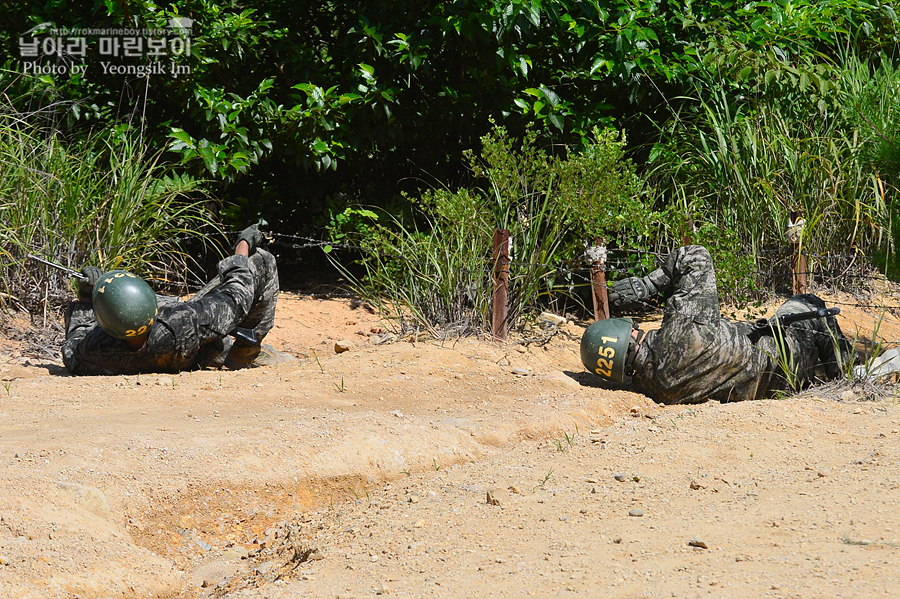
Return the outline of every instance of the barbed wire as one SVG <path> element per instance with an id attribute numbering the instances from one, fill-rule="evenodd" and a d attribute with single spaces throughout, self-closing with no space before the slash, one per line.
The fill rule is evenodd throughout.
<path id="1" fill-rule="evenodd" d="M 860 308 L 879 309 L 889 311 L 900 310 L 900 305 L 894 306 L 879 304 L 867 304 L 856 302 L 843 302 L 838 300 L 830 299 L 829 304 L 858 307 Z"/>
<path id="2" fill-rule="evenodd" d="M 816 336 L 821 336 L 833 341 L 834 335 L 830 332 L 818 331 L 797 325 L 797 324 L 778 325 L 773 323 L 772 326 L 799 331 Z M 659 306 L 642 301 L 639 301 L 635 304 L 639 304 L 652 311 L 665 314 L 665 310 Z M 900 345 L 900 340 L 888 340 L 880 338 L 878 340 L 879 344 L 889 346 Z M 834 304 L 861 307 L 857 304 L 852 304 L 833 301 L 828 301 L 829 306 Z M 753 325 L 756 322 L 747 319 L 735 320 L 735 322 L 742 322 Z M 844 338 L 851 343 L 855 340 L 849 338 L 844 335 Z M 763 336 L 768 333 L 762 333 Z"/>
<path id="3" fill-rule="evenodd" d="M 569 276 L 592 287 L 598 285 L 590 276 L 590 265 L 573 268 L 568 268 L 559 263 L 546 263 L 531 261 L 503 260 L 502 266 L 517 268 L 539 268 L 551 271 L 547 274 Z M 281 238 L 302 241 L 302 244 L 291 243 L 290 247 L 294 249 L 321 248 L 329 247 L 333 250 L 341 250 L 363 252 L 371 252 L 373 248 L 360 246 L 348 243 L 323 240 L 302 236 L 273 233 L 275 239 Z M 884 275 L 856 274 L 844 273 L 836 274 L 827 270 L 808 270 L 804 272 L 789 273 L 774 271 L 753 271 L 753 274 L 761 276 L 795 276 L 802 275 L 832 279 L 845 278 L 877 280 L 888 280 Z M 632 254 L 662 258 L 669 254 L 666 253 L 625 248 L 613 248 L 609 252 L 620 254 Z M 830 304 L 885 310 L 900 310 L 900 306 L 843 302 L 831 300 Z M 496 266 L 493 258 L 485 257 L 483 267 L 478 270 L 463 268 L 457 270 L 464 273 L 483 275 Z M 855 254 L 805 254 L 806 256 L 821 259 L 857 259 L 862 256 Z M 390 253 L 379 250 L 380 256 L 426 265 L 426 261 L 396 253 Z M 606 273 L 633 273 L 633 267 L 618 268 L 610 264 L 604 264 L 601 269 Z M 644 307 L 663 314 L 664 309 L 652 304 L 644 303 Z M 792 254 L 791 250 L 767 250 L 768 253 L 778 252 L 787 255 Z M 896 344 L 900 341 L 881 340 L 887 344 Z M 802 329 L 792 324 L 788 328 Z M 815 334 L 825 334 L 815 331 L 809 331 Z M 752 253 L 744 248 L 747 253 Z"/>
<path id="4" fill-rule="evenodd" d="M 372 251 L 371 247 L 363 246 L 332 240 L 317 239 L 312 237 L 268 231 L 263 234 L 275 242 L 295 250 L 330 247 L 336 249 L 363 251 Z M 200 239 L 210 244 L 210 238 L 235 237 L 243 231 L 239 230 L 222 230 L 207 234 L 195 233 L 154 240 L 156 244 L 168 244 L 175 245 L 189 241 Z M 836 253 L 818 254 L 803 251 L 802 255 L 809 258 L 832 260 L 837 259 L 854 259 L 867 258 L 862 253 L 842 254 Z M 664 258 L 670 252 L 660 252 L 651 250 L 624 248 L 609 248 L 608 252 L 619 254 L 632 254 Z M 757 249 L 742 247 L 738 253 L 744 255 L 775 253 L 790 255 L 793 251 L 785 248 Z M 147 246 L 143 243 L 126 243 L 104 246 L 103 250 L 108 253 Z M 509 265 L 526 266 L 531 265 L 545 267 L 556 265 L 552 264 L 515 261 L 510 261 Z M 100 251 L 100 249 L 78 251 L 78 254 L 91 255 Z M 416 261 L 408 256 L 396 254 L 391 256 L 411 261 Z M 298 240 L 305 243 L 288 243 L 280 240 Z M 817 274 L 821 271 L 810 271 L 802 274 Z M 46 249 L 31 245 L 32 249 Z M 775 274 L 762 272 L 758 274 Z M 861 277 L 864 275 L 847 275 Z M 613 268 L 608 272 L 616 272 Z"/>
<path id="5" fill-rule="evenodd" d="M 263 234 L 272 243 L 295 251 L 313 249 L 355 252 L 369 254 L 375 252 L 382 258 L 392 259 L 427 266 L 429 262 L 416 257 L 341 241 L 320 239 L 306 236 L 267 231 Z M 592 265 L 585 263 L 577 267 L 571 265 L 572 260 L 553 263 L 509 259 L 501 264 L 505 267 L 519 269 L 543 269 L 548 276 L 565 276 L 576 282 L 575 286 L 597 286 L 596 282 L 590 276 Z M 795 273 L 775 270 L 770 271 L 754 270 L 751 274 L 762 277 L 786 277 L 802 275 L 821 280 L 857 279 L 887 281 L 885 275 L 843 272 L 838 274 L 828 269 L 809 269 L 804 272 Z M 646 274 L 644 263 L 637 264 L 623 259 L 614 259 L 598 267 L 606 274 L 633 274 L 638 268 Z M 650 256 L 660 259 L 669 254 L 649 250 L 625 248 L 612 248 L 607 251 L 612 255 L 625 255 Z M 900 310 L 900 306 L 829 300 L 830 304 L 888 311 Z M 460 268 L 456 271 L 472 276 L 483 277 L 497 266 L 491 257 L 485 256 L 482 266 L 477 269 Z M 803 253 L 805 257 L 825 261 L 867 258 L 859 254 L 821 254 Z M 199 239 L 209 243 L 209 235 L 185 234 L 155 242 L 176 245 Z M 776 248 L 751 250 L 745 247 L 739 251 L 745 254 L 777 254 L 791 255 L 793 250 Z M 106 246 L 103 251 L 110 254 L 147 245 L 141 243 Z M 218 231 L 212 236 L 220 238 L 235 238 L 241 231 Z M 645 307 L 655 311 L 664 312 L 659 306 L 646 303 Z M 48 248 L 31 246 L 32 252 L 39 254 Z M 199 288 L 205 284 L 199 280 L 191 280 Z M 87 255 L 98 253 L 100 249 L 82 252 Z M 336 297 L 334 293 L 318 294 L 324 297 Z M 896 341 L 886 341 L 886 343 L 900 343 Z"/>
<path id="6" fill-rule="evenodd" d="M 370 252 L 374 248 L 333 240 L 326 240 L 305 236 L 274 232 L 265 232 L 264 235 L 276 243 L 295 250 L 329 247 L 333 249 Z M 155 240 L 155 243 L 176 245 L 189 241 L 202 239 L 209 244 L 210 237 L 235 237 L 242 231 L 234 230 L 224 230 L 211 234 L 188 234 Z M 608 252 L 618 254 L 631 254 L 661 258 L 667 256 L 669 252 L 659 252 L 650 250 L 623 248 L 610 248 Z M 866 257 L 860 254 L 816 254 L 805 252 L 802 254 L 808 258 L 829 259 L 857 259 Z M 105 246 L 103 250 L 109 253 L 146 246 L 146 243 L 124 243 Z M 509 266 L 553 268 L 558 267 L 558 264 L 509 260 Z M 754 250 L 744 247 L 738 252 L 747 255 L 765 253 L 774 253 L 791 254 L 791 249 L 760 249 Z M 416 263 L 416 258 L 395 253 L 379 251 L 383 256 L 397 258 Z M 885 277 L 876 275 L 844 274 L 839 276 L 879 279 Z M 618 269 L 607 265 L 602 269 L 606 272 L 625 272 L 632 269 Z M 820 275 L 828 273 L 821 270 L 812 270 L 797 274 Z M 779 274 L 773 271 L 755 271 L 754 274 L 766 275 Z M 101 249 L 94 249 L 77 253 L 89 255 L 96 253 Z M 303 243 L 290 243 L 281 240 L 303 241 Z M 492 260 L 485 256 L 485 263 L 489 264 Z M 46 249 L 31 245 L 33 250 Z"/>
<path id="7" fill-rule="evenodd" d="M 296 250 L 319 248 L 330 248 L 329 251 L 339 250 L 371 253 L 376 248 L 332 240 L 317 239 L 312 237 L 265 231 L 264 235 L 277 244 Z M 529 261 L 508 260 L 504 264 L 510 267 L 552 269 L 555 273 L 570 274 L 587 282 L 592 281 L 582 273 L 592 267 L 586 264 L 580 267 L 565 267 L 560 262 L 548 263 Z M 855 273 L 836 273 L 828 269 L 818 269 L 792 273 L 796 275 L 816 276 L 826 278 L 844 278 L 878 280 L 888 280 L 885 275 Z M 631 254 L 664 258 L 668 253 L 640 249 L 620 248 L 612 248 L 608 250 L 611 254 Z M 156 243 L 176 245 L 201 238 L 208 242 L 209 235 L 191 234 L 156 240 Z M 382 257 L 398 259 L 412 263 L 427 264 L 427 261 L 396 252 L 389 252 L 379 249 L 378 254 Z M 816 254 L 804 253 L 803 256 L 825 259 L 857 259 L 866 257 L 859 254 Z M 599 267 L 605 273 L 633 273 L 636 265 L 627 263 L 624 268 L 611 264 L 604 264 Z M 101 249 L 108 254 L 115 254 L 117 251 L 145 246 L 144 243 L 108 245 Z M 470 274 L 482 273 L 485 268 L 494 267 L 493 259 L 486 256 L 484 260 L 484 268 L 477 270 L 462 268 L 457 270 Z M 785 276 L 791 273 L 786 272 L 754 270 L 752 274 L 760 276 Z M 217 237 L 234 237 L 241 232 L 227 230 L 216 234 Z M 758 253 L 775 252 L 789 254 L 792 250 L 778 249 L 764 250 L 754 250 Z M 34 253 L 40 253 L 48 248 L 33 245 L 28 245 Z M 100 248 L 78 253 L 88 255 L 100 252 Z M 742 248 L 741 252 L 752 253 L 748 248 Z"/>
<path id="8" fill-rule="evenodd" d="M 318 239 L 311 237 L 266 231 L 265 235 L 275 243 L 296 250 L 319 248 L 330 248 L 329 251 L 339 250 L 371 253 L 374 248 L 339 241 Z M 511 267 L 552 269 L 555 273 L 572 275 L 587 282 L 592 280 L 581 272 L 590 268 L 588 265 L 576 268 L 566 267 L 559 263 L 509 260 L 504 264 Z M 828 269 L 819 269 L 794 273 L 794 274 L 826 278 L 845 278 L 875 280 L 887 280 L 884 275 L 853 273 L 836 273 Z M 615 254 L 632 254 L 645 256 L 666 257 L 667 253 L 639 249 L 621 248 L 611 248 L 609 252 Z M 196 234 L 177 236 L 156 241 L 159 243 L 175 245 L 200 238 L 207 240 L 209 236 Z M 412 263 L 427 264 L 427 261 L 422 260 L 395 252 L 389 252 L 379 249 L 378 253 L 382 257 L 398 259 Z M 599 267 L 605 273 L 633 273 L 636 265 L 630 263 L 621 268 L 613 264 L 604 264 Z M 826 259 L 857 259 L 864 256 L 857 254 L 804 254 L 805 256 Z M 120 250 L 137 248 L 147 244 L 117 244 L 103 247 L 106 254 L 113 254 Z M 484 260 L 484 267 L 476 271 L 471 269 L 461 268 L 459 272 L 465 272 L 469 274 L 482 273 L 485 268 L 493 267 L 493 260 L 486 256 Z M 760 276 L 786 276 L 785 272 L 756 270 L 751 273 Z M 241 231 L 223 231 L 216 236 L 235 237 Z M 788 254 L 791 250 L 756 250 L 756 253 L 775 252 Z M 39 252 L 47 248 L 30 245 L 32 251 Z M 96 249 L 81 253 L 90 254 L 97 253 L 101 249 Z M 752 253 L 746 248 L 742 248 L 741 252 Z"/>

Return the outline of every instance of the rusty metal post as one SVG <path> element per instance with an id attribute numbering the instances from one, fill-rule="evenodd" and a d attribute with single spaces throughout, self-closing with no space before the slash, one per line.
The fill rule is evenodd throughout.
<path id="1" fill-rule="evenodd" d="M 802 235 L 804 223 L 801 212 L 797 210 L 792 210 L 789 215 L 788 230 L 787 236 L 792 249 L 791 265 L 792 271 L 792 290 L 793 294 L 801 294 L 807 292 L 807 263 L 805 255 L 802 252 Z"/>
<path id="2" fill-rule="evenodd" d="M 593 260 L 590 270 L 592 287 L 592 297 L 595 321 L 606 319 L 610 318 L 605 271 L 606 253 L 606 248 L 602 245 L 603 241 L 599 238 L 594 238 L 594 248 L 591 248 Z"/>
<path id="3" fill-rule="evenodd" d="M 493 258 L 494 262 L 493 277 L 494 288 L 493 295 L 492 322 L 492 334 L 497 340 L 507 340 L 508 320 L 508 287 L 509 265 L 509 229 L 495 229 L 493 240 Z"/>
<path id="4" fill-rule="evenodd" d="M 687 246 L 692 244 L 692 236 L 691 236 L 694 232 L 694 222 L 692 216 L 689 215 L 685 221 L 685 226 L 682 237 L 682 245 Z"/>

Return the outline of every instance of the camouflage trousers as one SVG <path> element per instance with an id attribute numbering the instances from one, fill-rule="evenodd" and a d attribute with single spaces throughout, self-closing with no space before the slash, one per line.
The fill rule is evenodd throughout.
<path id="1" fill-rule="evenodd" d="M 216 368 L 224 366 L 234 369 L 249 366 L 260 352 L 262 341 L 273 327 L 279 287 L 277 267 L 274 255 L 264 250 L 258 248 L 250 259 L 250 268 L 254 281 L 254 297 L 249 310 L 244 318 L 239 322 L 235 322 L 229 310 L 203 310 L 199 323 L 200 339 L 221 336 L 221 338 L 202 345 L 198 357 L 198 365 Z M 204 297 L 215 296 L 217 288 L 218 276 L 186 303 L 197 302 Z M 255 338 L 252 342 L 244 336 L 234 337 L 234 332 L 238 329 L 252 331 Z"/>
<path id="2" fill-rule="evenodd" d="M 777 329 L 773 334 L 780 361 L 787 366 L 797 381 L 806 382 L 817 380 L 830 380 L 840 377 L 853 358 L 853 350 L 851 344 L 843 334 L 834 315 L 823 318 L 819 317 L 803 320 L 787 325 L 785 333 L 786 344 L 779 344 Z M 819 310 L 827 307 L 822 299 L 812 294 L 799 294 L 791 297 L 775 311 L 777 317 Z"/>
<path id="3" fill-rule="evenodd" d="M 721 316 L 714 270 L 710 253 L 703 246 L 685 246 L 671 253 L 661 268 L 648 275 L 666 299 L 665 312 L 661 328 L 647 332 L 635 355 L 633 383 L 636 389 L 660 403 L 673 404 L 691 404 L 713 399 L 724 402 L 759 399 L 791 386 L 799 388 L 814 381 L 837 378 L 852 357 L 850 344 L 843 336 L 834 317 L 803 320 L 762 335 L 747 321 L 729 321 Z M 776 312 L 778 316 L 808 312 L 825 308 L 825 303 L 813 294 L 791 296 Z"/>

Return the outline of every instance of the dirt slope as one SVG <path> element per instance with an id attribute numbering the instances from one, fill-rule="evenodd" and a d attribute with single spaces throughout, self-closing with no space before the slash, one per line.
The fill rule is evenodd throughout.
<path id="1" fill-rule="evenodd" d="M 171 376 L 69 378 L 58 363 L 21 357 L 21 345 L 5 342 L 0 350 L 0 597 L 365 597 L 383 593 L 402 597 L 545 596 L 892 597 L 900 579 L 900 398 L 897 388 L 842 385 L 787 400 L 687 408 L 658 406 L 638 394 L 604 385 L 582 371 L 576 354 L 581 328 L 571 323 L 544 346 L 477 341 L 387 341 L 376 314 L 350 302 L 281 294 L 276 328 L 267 340 L 300 360 L 241 372 L 197 372 Z M 846 332 L 870 336 L 881 315 L 845 296 L 841 323 Z M 900 341 L 900 319 L 890 314 L 879 323 L 882 337 Z M 351 341 L 351 351 L 334 354 L 336 341 Z M 900 298 L 871 298 L 872 305 Z"/>

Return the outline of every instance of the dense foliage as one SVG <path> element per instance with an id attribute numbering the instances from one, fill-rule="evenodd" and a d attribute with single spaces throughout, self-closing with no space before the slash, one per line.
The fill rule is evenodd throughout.
<path id="1" fill-rule="evenodd" d="M 885 268 L 896 260 L 898 157 L 898 20 L 894 2 L 849 0 L 691 1 L 635 0 L 484 0 L 352 2 L 95 0 L 78 2 L 21 2 L 9 8 L 0 35 L 6 70 L 0 77 L 5 102 L 24 115 L 41 108 L 38 125 L 75 141 L 99 130 L 132 127 L 148 150 L 183 165 L 191 176 L 209 178 L 209 191 L 221 200 L 219 215 L 232 229 L 263 216 L 279 232 L 321 236 L 329 225 L 335 233 L 374 231 L 368 218 L 353 212 L 377 207 L 384 223 L 429 235 L 439 215 L 422 207 L 440 194 L 467 194 L 481 201 L 495 193 L 510 208 L 532 196 L 510 188 L 511 198 L 470 158 L 491 150 L 481 144 L 497 122 L 521 148 L 537 147 L 548 158 L 584 174 L 582 180 L 554 183 L 572 228 L 549 261 L 572 259 L 588 236 L 603 236 L 638 249 L 664 249 L 680 241 L 693 221 L 693 239 L 719 246 L 716 257 L 732 264 L 768 269 L 761 252 L 782 245 L 788 209 L 802 210 L 808 223 L 805 247 L 818 254 L 839 251 L 878 257 Z M 96 38 L 89 37 L 84 73 L 24 75 L 18 40 L 47 39 L 50 27 L 163 28 L 176 17 L 192 19 L 191 29 L 177 34 L 190 42 L 190 52 L 164 61 L 180 73 L 144 76 L 105 73 L 100 63 L 139 66 L 149 57 L 101 56 Z M 591 161 L 598 167 L 635 175 L 617 196 L 591 182 Z M 506 209 L 479 214 L 488 229 L 503 224 Z M 65 64 L 72 57 L 43 55 L 37 61 L 45 66 Z M 603 201 L 585 200 L 587 188 L 596 189 Z M 599 147 L 615 154 L 615 164 L 596 153 Z M 605 142 L 627 138 L 630 147 Z M 737 276 L 733 284 L 753 284 Z"/>
<path id="2" fill-rule="evenodd" d="M 539 147 L 536 132 L 527 130 L 521 143 L 511 140 L 505 128 L 496 126 L 481 141 L 481 154 L 467 153 L 467 162 L 476 180 L 484 180 L 486 185 L 454 190 L 443 188 L 425 192 L 414 205 L 416 219 L 388 218 L 386 222 L 375 211 L 350 207 L 344 214 L 364 219 L 338 219 L 330 232 L 335 239 L 362 247 L 358 260 L 364 276 L 357 277 L 343 262 L 335 261 L 365 298 L 400 319 L 406 327 L 430 328 L 439 333 L 469 334 L 488 328 L 493 287 L 493 229 L 498 226 L 509 232 L 509 325 L 515 325 L 519 316 L 544 296 L 549 304 L 563 294 L 574 296 L 574 287 L 587 279 L 572 280 L 582 266 L 585 243 L 599 237 L 603 242 L 629 246 L 644 232 L 650 230 L 657 215 L 648 201 L 649 196 L 632 163 L 623 157 L 624 142 L 609 131 L 596 133 L 583 152 L 564 158 L 549 155 Z"/>
<path id="3" fill-rule="evenodd" d="M 416 186 L 409 177 L 421 176 L 456 186 L 464 175 L 462 153 L 477 146 L 493 118 L 518 134 L 529 121 L 544 127 L 548 138 L 570 145 L 590 137 L 593 127 L 603 123 L 626 127 L 633 143 L 649 141 L 657 124 L 714 68 L 726 93 L 821 95 L 831 86 L 837 52 L 848 46 L 866 54 L 896 45 L 896 18 L 891 3 L 849 1 L 675 3 L 652 0 L 587 1 L 459 0 L 448 2 L 291 2 L 272 0 L 251 3 L 186 0 L 171 2 L 98 0 L 94 3 L 22 2 L 13 7 L 5 34 L 0 34 L 6 52 L 16 58 L 18 37 L 36 25 L 47 22 L 59 27 L 165 27 L 170 18 L 181 15 L 193 19 L 190 54 L 175 61 L 191 69 L 181 77 L 108 75 L 101 68 L 96 44 L 89 44 L 84 75 L 42 77 L 44 100 L 75 101 L 68 115 L 70 121 L 126 121 L 146 128 L 146 137 L 158 148 L 166 145 L 231 185 L 222 193 L 234 202 L 253 191 L 253 211 L 273 212 L 272 217 L 316 208 L 336 194 L 371 197 L 380 202 Z M 122 64 L 146 62 L 146 57 L 120 58 Z"/>

